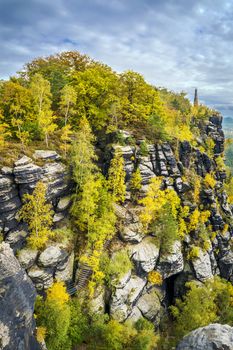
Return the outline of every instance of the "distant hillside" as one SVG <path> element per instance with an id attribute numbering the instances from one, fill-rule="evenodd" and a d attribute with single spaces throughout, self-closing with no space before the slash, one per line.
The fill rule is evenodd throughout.
<path id="1" fill-rule="evenodd" d="M 229 117 L 224 117 L 223 120 L 223 128 L 226 138 L 233 138 L 233 118 Z"/>

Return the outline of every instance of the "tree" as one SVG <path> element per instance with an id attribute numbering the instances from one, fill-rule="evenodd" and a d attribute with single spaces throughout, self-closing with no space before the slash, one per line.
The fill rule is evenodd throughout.
<path id="1" fill-rule="evenodd" d="M 118 95 L 119 83 L 118 76 L 108 66 L 98 63 L 92 63 L 87 69 L 82 72 L 74 72 L 73 77 L 73 84 L 77 93 L 77 98 L 76 107 L 78 115 L 82 116 L 87 118 L 93 130 L 99 130 L 112 124 L 112 114 L 114 107 L 119 99 Z M 75 119 L 72 124 L 74 125 Z M 118 111 L 114 111 L 114 113 Z"/>
<path id="2" fill-rule="evenodd" d="M 79 125 L 79 129 L 75 135 L 74 141 L 72 145 L 71 157 L 71 161 L 73 166 L 73 177 L 77 185 L 77 189 L 81 189 L 84 183 L 86 182 L 89 175 L 93 173 L 97 168 L 94 162 L 97 160 L 93 143 L 95 139 L 94 135 L 93 135 L 89 124 L 86 118 L 82 118 Z"/>
<path id="3" fill-rule="evenodd" d="M 44 79 L 42 75 L 37 72 L 31 79 L 30 87 L 35 104 L 35 110 L 36 108 L 38 126 L 41 134 L 45 139 L 46 145 L 48 148 L 48 137 L 50 133 L 54 132 L 57 126 L 54 122 L 55 118 L 51 110 L 51 97 L 52 97 L 50 89 L 50 82 Z"/>
<path id="4" fill-rule="evenodd" d="M 53 232 L 51 230 L 51 226 L 53 221 L 52 216 L 53 213 L 51 209 L 51 205 L 46 202 L 46 188 L 45 184 L 39 181 L 36 186 L 32 194 L 25 194 L 23 198 L 24 203 L 19 213 L 19 218 L 25 221 L 28 225 L 30 231 L 30 235 L 28 239 L 28 243 L 31 247 L 36 249 L 40 249 L 44 247 L 49 238 L 53 236 Z"/>
<path id="5" fill-rule="evenodd" d="M 61 142 L 60 148 L 64 154 L 65 159 L 67 155 L 67 153 L 71 148 L 71 136 L 73 133 L 69 124 L 66 124 L 61 130 L 61 134 L 60 138 Z"/>
<path id="6" fill-rule="evenodd" d="M 214 277 L 216 278 L 206 281 L 203 285 L 196 281 L 187 283 L 188 290 L 185 296 L 181 299 L 177 299 L 175 306 L 171 306 L 171 310 L 172 314 L 175 319 L 175 338 L 178 340 L 191 331 L 199 327 L 205 326 L 214 322 L 233 324 L 233 313 L 232 309 L 233 293 L 233 288 L 230 283 L 218 277 Z"/>
<path id="7" fill-rule="evenodd" d="M 47 294 L 45 301 L 40 296 L 37 300 L 35 310 L 37 317 L 37 324 L 41 327 L 46 330 L 45 339 L 48 350 L 61 350 L 59 349 L 70 350 L 71 348 L 71 343 L 68 334 L 70 323 L 71 315 L 69 301 L 69 296 L 66 291 L 66 289 L 63 282 L 56 282 L 48 289 Z"/>
<path id="8" fill-rule="evenodd" d="M 64 116 L 64 125 L 66 126 L 69 116 L 73 114 L 74 112 L 73 106 L 75 105 L 77 98 L 77 94 L 74 88 L 70 85 L 65 85 L 61 91 L 61 97 L 60 104 L 60 108 Z"/>
<path id="9" fill-rule="evenodd" d="M 126 173 L 124 169 L 124 161 L 121 150 L 116 149 L 114 155 L 113 159 L 111 161 L 108 173 L 108 185 L 111 192 L 113 196 L 114 201 L 117 202 L 124 202 L 125 198 L 126 190 L 125 179 Z"/>
<path id="10" fill-rule="evenodd" d="M 0 149 L 4 149 L 2 148 L 6 147 L 6 139 L 11 136 L 11 132 L 9 130 L 9 125 L 5 123 L 0 123 Z"/>
<path id="11" fill-rule="evenodd" d="M 140 170 L 138 167 L 132 174 L 132 176 L 130 182 L 130 190 L 132 195 L 132 199 L 135 200 L 137 197 L 142 186 L 142 179 L 141 175 Z"/>

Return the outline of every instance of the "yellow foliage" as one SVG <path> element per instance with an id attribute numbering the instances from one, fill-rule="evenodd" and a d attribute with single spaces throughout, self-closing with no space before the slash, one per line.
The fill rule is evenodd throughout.
<path id="1" fill-rule="evenodd" d="M 38 326 L 40 327 L 37 327 L 36 332 L 36 338 L 39 343 L 40 343 L 44 342 L 46 334 L 46 328 L 42 326 Z"/>
<path id="2" fill-rule="evenodd" d="M 50 229 L 52 224 L 52 214 L 51 205 L 46 202 L 46 187 L 43 182 L 39 181 L 36 186 L 32 194 L 25 194 L 23 198 L 24 203 L 19 213 L 19 218 L 24 220 L 28 224 L 30 232 L 30 235 L 27 240 L 29 244 L 32 248 L 39 249 L 43 248 L 46 243 L 48 239 L 54 236 L 54 232 Z"/>
<path id="3" fill-rule="evenodd" d="M 69 301 L 69 295 L 66 290 L 66 288 L 63 282 L 57 281 L 59 282 L 55 282 L 47 291 L 47 301 L 50 302 L 55 302 L 59 305 L 61 306 Z"/>
<path id="4" fill-rule="evenodd" d="M 196 229 L 199 223 L 200 213 L 198 209 L 196 208 L 190 216 L 189 218 L 190 220 L 188 228 L 189 228 L 189 231 L 192 231 Z"/>
<path id="5" fill-rule="evenodd" d="M 189 126 L 187 125 L 180 125 L 178 128 L 177 133 L 178 139 L 181 141 L 187 141 L 191 142 L 192 141 L 194 137 L 191 131 Z"/>
<path id="6" fill-rule="evenodd" d="M 203 224 L 207 222 L 211 214 L 210 211 L 207 210 L 205 211 L 200 212 L 200 219 Z"/>
<path id="7" fill-rule="evenodd" d="M 224 236 L 227 232 L 229 228 L 229 224 L 225 224 L 223 230 L 222 229 L 222 233 Z"/>
<path id="8" fill-rule="evenodd" d="M 3 124 L 0 124 L 0 149 L 5 147 L 6 145 L 6 138 L 10 136 L 11 136 L 11 134 L 9 130 L 9 125 L 5 123 L 1 123 Z"/>
<path id="9" fill-rule="evenodd" d="M 197 203 L 199 202 L 200 191 L 201 187 L 201 183 L 199 178 L 197 177 L 195 177 L 194 186 L 193 194 L 193 198 L 196 204 Z"/>
<path id="10" fill-rule="evenodd" d="M 200 248 L 196 246 L 193 246 L 190 250 L 187 257 L 189 260 L 192 260 L 199 257 L 200 252 Z"/>
<path id="11" fill-rule="evenodd" d="M 148 274 L 148 281 L 154 285 L 160 285 L 158 286 L 162 285 L 163 281 L 162 275 L 157 271 L 150 271 Z"/>
<path id="12" fill-rule="evenodd" d="M 215 159 L 215 161 L 217 166 L 217 170 L 221 171 L 224 170 L 225 170 L 225 165 L 223 157 L 219 156 Z"/>
<path id="13" fill-rule="evenodd" d="M 173 218 L 177 218 L 178 211 L 180 207 L 180 199 L 175 191 L 171 189 L 161 190 L 162 180 L 159 176 L 151 179 L 151 182 L 148 189 L 147 194 L 143 199 L 141 199 L 139 203 L 143 205 L 142 211 L 140 215 L 140 219 L 145 229 L 148 230 L 148 226 L 158 217 L 161 210 L 168 202 L 171 207 Z"/>
<path id="14" fill-rule="evenodd" d="M 204 179 L 204 183 L 207 187 L 214 188 L 216 184 L 216 180 L 214 179 L 213 175 L 212 175 L 209 173 L 207 173 Z"/>
<path id="15" fill-rule="evenodd" d="M 116 149 L 113 159 L 111 161 L 108 176 L 108 180 L 109 188 L 111 191 L 115 202 L 122 202 L 122 204 L 125 200 L 126 189 L 125 180 L 126 174 L 124 168 L 124 160 L 122 154 L 122 152 L 118 149 Z"/>

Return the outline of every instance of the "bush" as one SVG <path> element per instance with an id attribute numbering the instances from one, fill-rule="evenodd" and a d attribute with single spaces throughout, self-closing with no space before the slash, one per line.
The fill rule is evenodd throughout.
<path id="1" fill-rule="evenodd" d="M 128 272 L 132 269 L 132 263 L 129 258 L 128 253 L 125 249 L 118 251 L 113 255 L 111 261 L 110 259 L 109 265 L 107 269 L 107 274 L 111 280 L 113 278 L 117 280 L 118 280 L 122 277 Z"/>
<path id="2" fill-rule="evenodd" d="M 216 180 L 214 179 L 213 175 L 212 175 L 208 173 L 207 173 L 204 179 L 204 183 L 206 186 L 207 187 L 214 188 L 216 184 Z"/>
<path id="3" fill-rule="evenodd" d="M 148 281 L 153 284 L 156 285 L 160 285 L 158 286 L 162 285 L 163 281 L 162 275 L 158 272 L 156 271 L 152 271 L 148 273 Z"/>

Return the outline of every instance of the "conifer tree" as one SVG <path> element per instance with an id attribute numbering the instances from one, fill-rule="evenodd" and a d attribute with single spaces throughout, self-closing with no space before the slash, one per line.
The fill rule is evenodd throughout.
<path id="1" fill-rule="evenodd" d="M 43 248 L 49 238 L 53 236 L 53 232 L 51 231 L 52 219 L 52 214 L 51 205 L 46 203 L 46 187 L 44 183 L 38 182 L 32 194 L 25 194 L 23 198 L 24 203 L 19 213 L 19 218 L 24 220 L 28 225 L 30 231 L 30 235 L 28 239 L 28 243 L 32 248 L 39 249 Z"/>
<path id="2" fill-rule="evenodd" d="M 113 159 L 111 161 L 109 170 L 108 175 L 108 184 L 109 188 L 112 193 L 113 197 L 114 202 L 124 202 L 125 198 L 126 190 L 125 179 L 126 173 L 124 169 L 124 161 L 121 150 L 116 149 L 115 152 Z"/>

